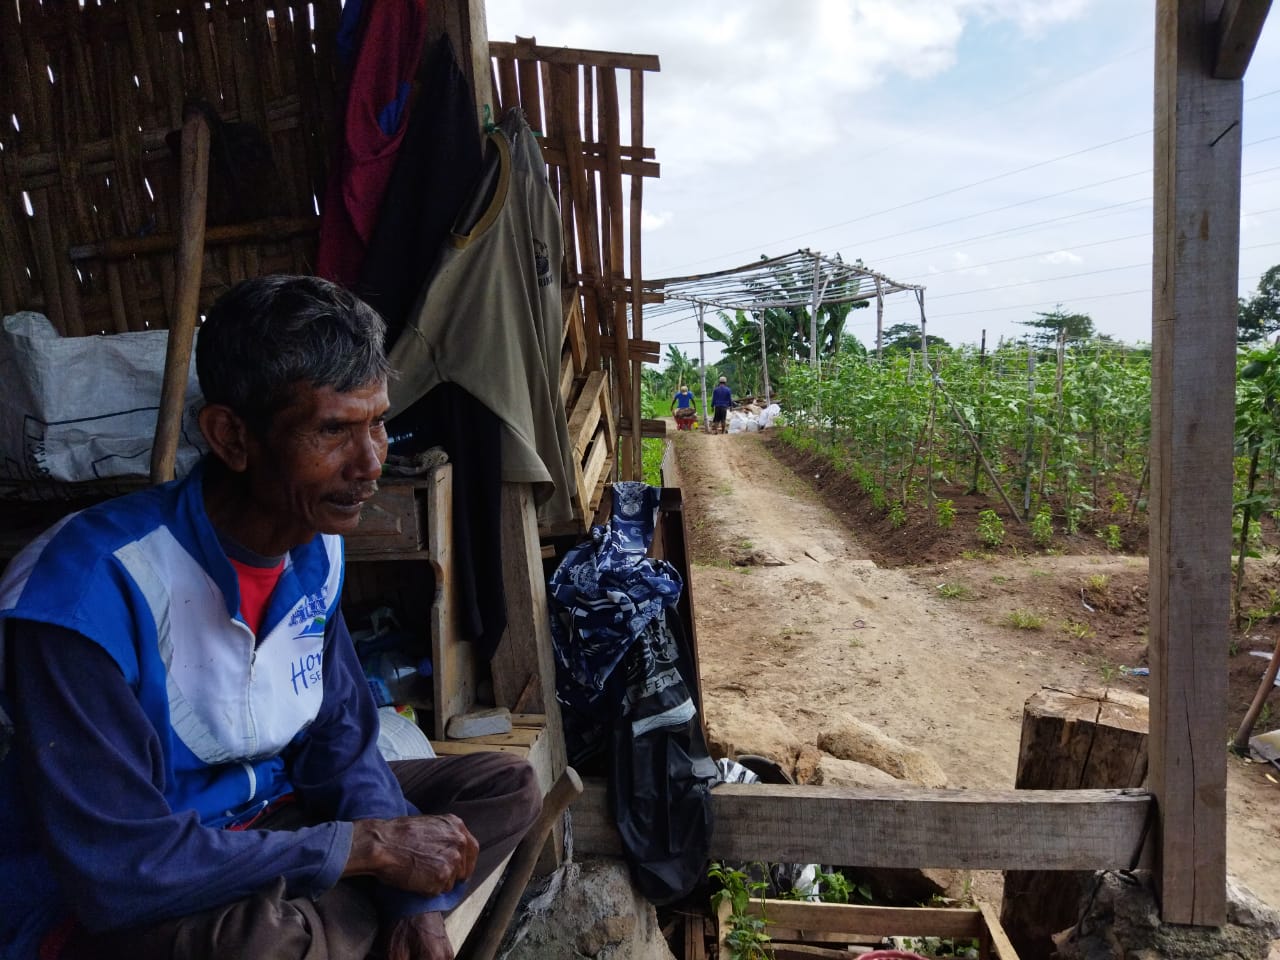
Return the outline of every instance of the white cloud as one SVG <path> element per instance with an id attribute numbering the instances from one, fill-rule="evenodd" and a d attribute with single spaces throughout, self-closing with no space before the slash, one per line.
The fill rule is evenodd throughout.
<path id="1" fill-rule="evenodd" d="M 662 72 L 646 78 L 646 132 L 666 169 L 677 175 L 693 175 L 710 166 L 744 166 L 782 145 L 796 157 L 838 142 L 849 143 L 846 126 L 856 121 L 856 97 L 902 76 L 918 79 L 933 77 L 953 66 L 965 27 L 976 20 L 1011 23 L 1027 33 L 1077 16 L 1088 0 L 828 0 L 796 3 L 791 0 L 740 0 L 732 6 L 690 3 L 686 0 L 650 0 L 639 17 L 630 3 L 567 0 L 553 7 L 514 0 L 488 0 L 487 11 L 491 37 L 536 33 L 540 43 L 653 53 L 661 56 Z"/>
<path id="2" fill-rule="evenodd" d="M 1054 265 L 1070 264 L 1072 265 L 1084 263 L 1084 258 L 1070 251 L 1064 250 L 1058 250 L 1040 257 L 1039 262 Z"/>
<path id="3" fill-rule="evenodd" d="M 659 230 L 673 219 L 673 213 L 670 211 L 661 211 L 653 212 L 646 210 L 642 212 L 641 223 L 641 230 L 644 232 L 653 232 Z"/>
<path id="4" fill-rule="evenodd" d="M 987 276 L 991 271 L 987 266 L 980 264 L 974 264 L 974 258 L 969 254 L 962 251 L 952 251 L 950 255 L 951 266 L 945 271 L 940 271 L 950 274 L 973 276 Z"/>

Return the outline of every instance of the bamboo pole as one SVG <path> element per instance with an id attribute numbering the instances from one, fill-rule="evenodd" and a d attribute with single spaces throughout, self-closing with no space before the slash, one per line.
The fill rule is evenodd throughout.
<path id="1" fill-rule="evenodd" d="M 181 222 L 178 255 L 178 279 L 173 315 L 168 334 L 164 374 L 151 461 L 151 479 L 154 484 L 173 479 L 199 301 L 207 208 L 210 132 L 204 113 L 193 108 L 187 112 L 182 131 L 180 169 Z"/>
<path id="2" fill-rule="evenodd" d="M 975 437 L 961 413 L 942 385 L 940 379 L 928 365 L 926 360 L 925 368 L 940 393 L 947 402 L 954 418 L 959 424 L 976 451 L 989 478 L 995 487 L 1013 519 L 1020 524 L 1024 522 L 1003 488 L 982 451 Z"/>
<path id="3" fill-rule="evenodd" d="M 1031 489 L 1031 464 L 1034 452 L 1034 412 L 1035 390 L 1035 350 L 1029 346 L 1028 355 L 1028 407 L 1026 444 L 1024 450 L 1024 494 L 1023 513 L 1024 519 L 1030 519 Z"/>

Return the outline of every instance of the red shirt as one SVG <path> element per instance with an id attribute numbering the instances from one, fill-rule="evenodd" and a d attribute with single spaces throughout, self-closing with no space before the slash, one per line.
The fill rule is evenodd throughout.
<path id="1" fill-rule="evenodd" d="M 283 558 L 273 567 L 255 566 L 233 558 L 229 558 L 239 582 L 240 596 L 240 613 L 246 623 L 257 637 L 260 632 L 269 600 L 284 568 Z"/>

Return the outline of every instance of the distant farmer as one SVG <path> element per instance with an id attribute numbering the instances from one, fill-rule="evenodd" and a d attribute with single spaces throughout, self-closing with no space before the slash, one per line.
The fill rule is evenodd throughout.
<path id="1" fill-rule="evenodd" d="M 712 401 L 714 416 L 712 427 L 712 432 L 725 433 L 727 425 L 727 412 L 733 404 L 731 390 L 727 383 L 727 377 L 721 376 L 713 392 Z"/>
<path id="2" fill-rule="evenodd" d="M 671 410 L 676 420 L 678 429 L 683 430 L 689 430 L 696 415 L 693 397 L 686 384 L 681 384 L 677 393 L 674 397 L 671 406 Z"/>
<path id="3" fill-rule="evenodd" d="M 379 717 L 341 612 L 345 534 L 354 531 L 378 484 L 386 452 L 387 377 L 383 321 L 371 308 L 334 284 L 308 277 L 271 276 L 240 283 L 215 302 L 199 335 L 195 361 L 205 401 L 198 421 L 211 452 L 187 477 L 88 508 L 59 522 L 17 556 L 0 579 L 0 954 L 7 960 L 257 957 L 359 960 L 375 949 L 388 960 L 446 960 L 452 956 L 442 916 L 512 851 L 539 809 L 540 792 L 528 763 L 497 752 L 386 764 L 378 750 Z"/>

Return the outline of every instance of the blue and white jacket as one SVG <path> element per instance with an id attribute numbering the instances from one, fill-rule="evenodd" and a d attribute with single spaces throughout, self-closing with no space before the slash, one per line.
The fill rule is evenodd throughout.
<path id="1" fill-rule="evenodd" d="M 204 509 L 201 467 L 185 479 L 95 506 L 61 521 L 16 557 L 0 581 L 0 702 L 28 747 L 0 759 L 0 959 L 33 957 L 41 935 L 69 915 L 92 931 L 127 927 L 179 916 L 242 897 L 283 876 L 290 894 L 317 896 L 338 881 L 349 854 L 353 818 L 402 816 L 410 810 L 376 746 L 378 718 L 338 607 L 344 569 L 341 537 L 320 535 L 289 553 L 258 638 L 240 618 L 238 581 Z M 320 825 L 293 831 L 235 830 L 274 800 L 294 791 Z M 39 643 L 15 643 L 9 619 L 34 622 Z M 418 904 L 399 913 L 451 906 Z"/>

